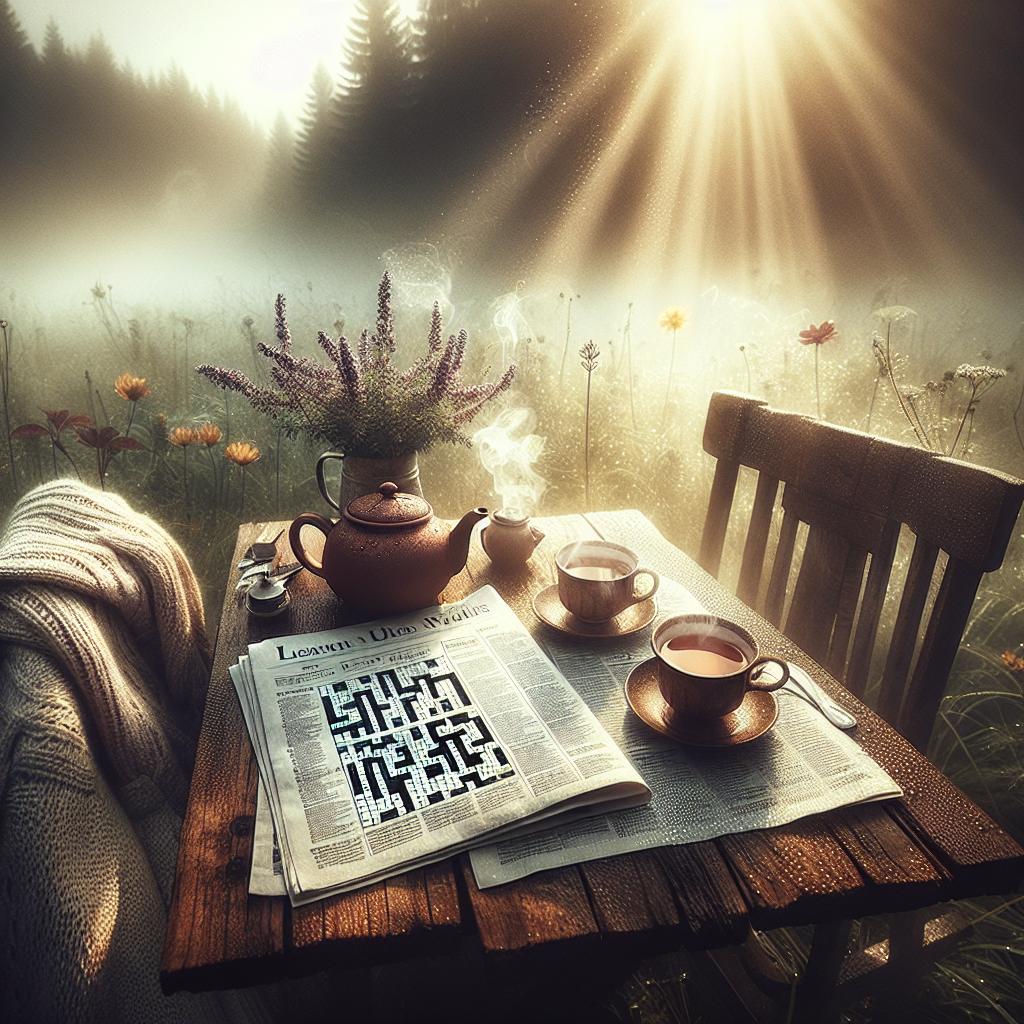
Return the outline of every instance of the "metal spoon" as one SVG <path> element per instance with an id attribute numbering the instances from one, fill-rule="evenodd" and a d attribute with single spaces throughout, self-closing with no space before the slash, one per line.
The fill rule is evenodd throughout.
<path id="1" fill-rule="evenodd" d="M 802 669 L 790 663 L 790 678 L 786 685 L 791 687 L 801 696 L 818 709 L 829 722 L 838 728 L 846 730 L 854 728 L 857 724 L 856 718 L 830 698 L 812 678 Z"/>
<path id="2" fill-rule="evenodd" d="M 243 572 L 236 584 L 236 591 L 247 589 L 259 580 L 262 575 L 271 581 L 285 584 L 299 572 L 304 567 L 299 563 L 293 563 L 278 567 L 277 571 L 272 571 L 270 566 L 266 562 L 249 568 Z"/>

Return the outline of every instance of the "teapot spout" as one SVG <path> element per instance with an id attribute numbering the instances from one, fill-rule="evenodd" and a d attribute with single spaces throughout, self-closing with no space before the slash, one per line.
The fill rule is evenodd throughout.
<path id="1" fill-rule="evenodd" d="M 476 523 L 488 515 L 488 509 L 481 506 L 466 513 L 455 527 L 450 531 L 448 554 L 450 576 L 456 576 L 465 566 L 467 561 L 472 530 Z"/>

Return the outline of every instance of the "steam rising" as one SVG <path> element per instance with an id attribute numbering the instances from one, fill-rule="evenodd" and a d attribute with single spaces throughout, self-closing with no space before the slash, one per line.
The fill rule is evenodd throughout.
<path id="1" fill-rule="evenodd" d="M 524 282 L 519 281 L 515 291 L 502 296 L 496 301 L 497 309 L 493 318 L 493 323 L 502 341 L 502 365 L 515 360 L 516 349 L 520 340 L 525 339 L 533 340 L 533 333 L 521 310 L 522 300 L 520 289 Z"/>
<path id="2" fill-rule="evenodd" d="M 528 515 L 533 514 L 548 484 L 532 467 L 544 449 L 545 438 L 533 433 L 537 419 L 533 408 L 517 407 L 503 411 L 490 426 L 478 430 L 471 439 L 483 466 L 494 477 L 494 490 L 501 496 L 501 506 L 507 510 L 515 508 Z"/>

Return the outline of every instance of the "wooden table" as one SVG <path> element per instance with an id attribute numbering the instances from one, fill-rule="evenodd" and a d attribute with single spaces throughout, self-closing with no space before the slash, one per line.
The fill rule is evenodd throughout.
<path id="1" fill-rule="evenodd" d="M 322 581 L 304 572 L 290 585 L 294 599 L 287 618 L 252 620 L 236 601 L 233 572 L 227 591 L 181 845 L 161 974 L 165 991 L 238 987 L 335 966 L 396 962 L 474 945 L 483 962 L 546 965 L 562 976 L 582 965 L 598 966 L 608 952 L 621 965 L 669 948 L 713 949 L 741 942 L 750 928 L 765 929 L 916 908 L 951 899 L 1015 891 L 1024 877 L 1024 850 L 912 747 L 784 637 L 661 537 L 645 517 L 632 511 L 538 520 L 547 537 L 524 572 L 511 574 L 495 571 L 474 537 L 467 568 L 451 582 L 442 599 L 457 600 L 484 584 L 492 584 L 536 635 L 549 628 L 537 622 L 530 606 L 533 594 L 552 581 L 551 557 L 561 544 L 576 537 L 596 536 L 626 544 L 649 566 L 686 586 L 706 607 L 745 625 L 768 652 L 800 664 L 860 720 L 855 737 L 907 794 L 902 800 L 842 809 L 773 829 L 612 858 L 540 874 L 496 889 L 478 890 L 465 856 L 294 910 L 283 897 L 253 897 L 247 891 L 257 780 L 256 766 L 227 669 L 252 641 L 288 632 L 306 632 L 348 623 L 337 600 Z M 241 527 L 232 565 L 256 537 L 283 524 L 249 524 Z"/>

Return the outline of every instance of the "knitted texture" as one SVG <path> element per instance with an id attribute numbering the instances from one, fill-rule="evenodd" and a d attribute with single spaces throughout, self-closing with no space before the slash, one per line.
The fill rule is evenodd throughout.
<path id="1" fill-rule="evenodd" d="M 210 653 L 199 587 L 182 549 L 159 525 L 134 511 L 119 496 L 60 479 L 34 489 L 15 506 L 0 545 L 0 638 L 47 654 L 73 682 L 97 732 L 117 789 L 148 777 L 175 809 L 183 812 L 193 744 L 210 667 Z"/>
<path id="2" fill-rule="evenodd" d="M 282 1019 L 285 1002 L 273 986 L 242 992 L 163 995 L 158 980 L 193 743 L 190 739 L 209 674 L 209 650 L 197 582 L 181 549 L 156 523 L 133 512 L 122 499 L 73 482 L 57 481 L 35 489 L 16 505 L 0 545 L 0 1020 L 11 1021 L 149 1022 L 231 1024 Z"/>

